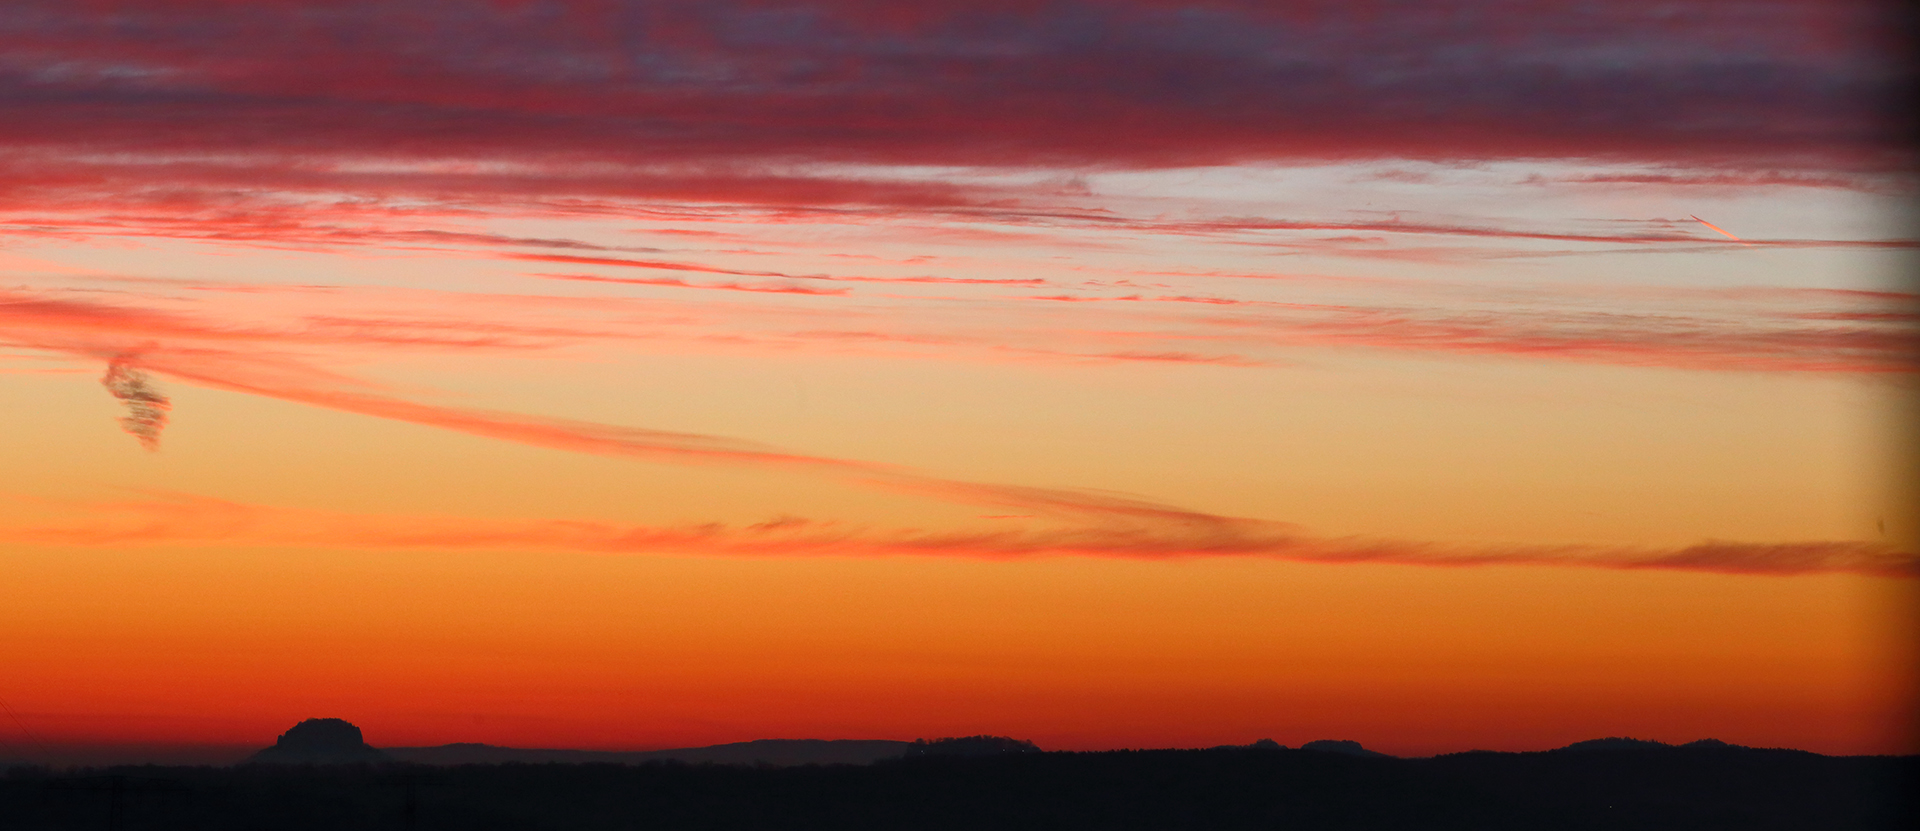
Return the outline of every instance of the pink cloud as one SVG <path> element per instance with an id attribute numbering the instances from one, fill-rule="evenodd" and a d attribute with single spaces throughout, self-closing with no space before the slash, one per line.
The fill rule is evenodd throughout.
<path id="1" fill-rule="evenodd" d="M 615 278 L 584 274 L 558 274 L 545 273 L 532 275 L 545 279 L 580 282 L 674 287 L 681 288 L 722 290 L 763 293 L 833 296 L 849 294 L 849 289 L 823 288 L 786 284 L 765 283 L 759 284 L 724 283 L 698 284 L 671 278 Z"/>

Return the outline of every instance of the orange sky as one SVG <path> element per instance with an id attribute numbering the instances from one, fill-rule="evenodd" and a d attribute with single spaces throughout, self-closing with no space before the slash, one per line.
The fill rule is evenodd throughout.
<path id="1" fill-rule="evenodd" d="M 1217 744 L 1272 737 L 1288 745 L 1337 734 L 1397 753 L 1536 748 L 1614 732 L 1678 742 L 1709 735 L 1740 743 L 1845 752 L 1893 751 L 1905 685 L 1893 668 L 1903 645 L 1882 627 L 1905 585 L 1850 577 L 1767 578 L 1505 567 L 1331 566 L 1228 559 L 1157 563 L 1059 557 L 1016 563 L 885 558 L 768 559 L 394 552 L 247 548 L 214 552 L 172 549 L 71 552 L 33 548 L 14 554 L 15 573 L 38 591 L 9 590 L 9 664 L 40 733 L 65 740 L 252 743 L 291 720 L 317 711 L 350 713 L 376 743 L 413 746 L 462 739 L 523 746 L 658 747 L 776 736 L 909 736 L 1001 730 L 1059 748 Z"/>
<path id="2" fill-rule="evenodd" d="M 260 746 L 303 717 L 346 717 L 376 743 L 655 749 L 771 737 L 898 738 L 995 733 L 1071 750 L 1349 738 L 1394 754 L 1541 749 L 1605 735 L 1795 747 L 1830 753 L 1914 752 L 1916 739 L 1915 304 L 1910 169 L 1844 135 L 1806 138 L 1852 109 L 1760 85 L 1714 105 L 1743 141 L 1712 157 L 1638 95 L 1592 108 L 1580 138 L 1477 99 L 1448 109 L 1369 74 L 1376 95 L 1323 113 L 1291 99 L 1208 112 L 1210 130 L 1149 127 L 1194 116 L 1133 81 L 1042 91 L 962 125 L 900 103 L 806 86 L 803 107 L 739 97 L 811 74 L 693 92 L 676 85 L 751 77 L 814 41 L 740 48 L 734 29 L 658 52 L 673 91 L 566 75 L 601 53 L 565 35 L 516 23 L 504 53 L 411 73 L 367 57 L 413 24 L 368 9 L 358 38 L 302 42 L 366 78 L 322 77 L 243 36 L 217 57 L 162 19 L 23 35 L 41 117 L 0 130 L 0 414 L 0 758 L 77 758 L 78 747 Z M 1842 75 L 1879 53 L 1820 27 L 1727 27 L 1702 40 Z M 951 56 L 1050 54 L 1098 74 L 1121 70 L 1052 40 L 981 45 L 921 18 L 878 21 L 848 6 L 840 23 Z M 1627 2 L 1595 32 L 1540 31 L 1653 57 L 1701 32 L 1643 28 Z M 1381 23 L 1363 49 L 1437 59 L 1412 23 Z M 1221 8 L 1252 37 L 1291 38 L 1257 9 Z M 221 21 L 271 39 L 287 3 Z M 953 69 L 924 98 L 962 108 L 970 70 Z M 153 121 L 142 107 L 182 93 L 213 109 Z M 1443 124 L 1381 130 L 1381 117 L 1457 111 Z M 707 139 L 648 133 L 629 105 Z M 1108 21 L 1123 28 L 1160 14 L 1146 5 Z M 1286 107 L 1324 122 L 1263 122 Z M 1648 56 L 1646 73 L 1695 71 Z M 1780 0 L 1780 14 L 1838 14 Z M 1254 60 L 1213 83 L 1267 71 Z"/>

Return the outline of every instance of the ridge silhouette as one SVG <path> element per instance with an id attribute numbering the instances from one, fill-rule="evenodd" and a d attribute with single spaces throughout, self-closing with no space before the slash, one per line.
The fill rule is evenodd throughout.
<path id="1" fill-rule="evenodd" d="M 606 831 L 621 829 L 932 831 L 989 828 L 1017 831 L 1160 831 L 1164 829 L 1330 831 L 1337 829 L 1518 831 L 1540 829 L 1618 830 L 1867 831 L 1913 827 L 1906 787 L 1920 771 L 1920 756 L 1830 757 L 1803 751 L 1744 748 L 1706 740 L 1680 745 L 1616 738 L 1524 753 L 1477 751 L 1415 759 L 1353 754 L 1345 741 L 1330 741 L 1336 750 L 1286 749 L 1272 742 L 1198 750 L 1042 752 L 1019 740 L 967 737 L 946 747 L 990 752 L 923 753 L 864 764 L 744 765 L 655 760 L 637 764 L 244 764 L 231 767 L 132 767 L 59 773 L 43 768 L 15 768 L 0 777 L 0 825 L 9 831 L 97 828 L 109 816 L 126 829 L 325 831 L 350 828 L 499 829 Z M 347 748 L 350 733 L 336 726 L 295 731 L 270 750 L 297 751 L 308 738 L 325 737 L 321 749 Z"/>
<path id="2" fill-rule="evenodd" d="M 984 735 L 907 741 L 872 739 L 763 739 L 706 746 L 637 751 L 507 747 L 474 742 L 459 742 L 430 746 L 380 748 L 367 743 L 359 727 L 339 718 L 312 718 L 300 722 L 279 737 L 274 745 L 247 756 L 240 764 L 293 764 L 308 765 L 397 763 L 433 766 L 488 764 L 615 764 L 634 765 L 663 762 L 754 766 L 863 765 L 910 757 L 969 756 L 1043 752 L 1035 743 L 1008 737 Z M 1708 738 L 1677 744 L 1626 737 L 1604 737 L 1531 753 L 1576 753 L 1667 750 L 1756 749 Z M 1322 739 L 1303 743 L 1298 750 L 1366 758 L 1397 758 L 1349 740 Z M 1220 745 L 1211 750 L 1289 750 L 1268 737 L 1243 745 Z M 24 754 L 12 762 L 0 756 L 0 766 L 32 764 Z M 96 752 L 92 761 L 76 764 L 118 764 Z M 1495 753 L 1478 749 L 1464 753 Z"/>
<path id="3" fill-rule="evenodd" d="M 651 762 L 668 762 L 786 766 L 812 764 L 867 764 L 905 755 L 911 743 L 903 741 L 875 740 L 765 739 L 708 746 L 647 751 L 609 751 L 506 747 L 475 743 L 459 743 L 422 747 L 395 747 L 382 749 L 396 761 L 430 765 L 534 763 L 587 764 L 641 764 Z"/>
<path id="4" fill-rule="evenodd" d="M 983 735 L 916 741 L 874 740 L 766 739 L 699 747 L 644 751 L 610 751 L 512 748 L 468 742 L 422 747 L 375 748 L 367 744 L 359 727 L 339 718 L 305 719 L 278 738 L 274 746 L 255 752 L 244 763 L 327 765 L 394 762 L 441 766 L 478 764 L 544 763 L 549 764 L 638 764 L 664 762 L 773 766 L 840 764 L 865 765 L 889 759 L 918 756 L 988 756 L 1003 753 L 1033 753 L 1041 751 L 1034 743 L 1002 736 Z"/>

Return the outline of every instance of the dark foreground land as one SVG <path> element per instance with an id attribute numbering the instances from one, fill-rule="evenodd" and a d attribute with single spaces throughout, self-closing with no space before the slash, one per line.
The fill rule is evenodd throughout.
<path id="1" fill-rule="evenodd" d="M 1795 751 L 1736 748 L 1667 748 L 1600 752 L 1470 753 L 1423 759 L 1366 758 L 1310 750 L 1222 749 L 910 758 L 864 766 L 744 767 L 677 763 L 338 766 L 134 767 L 57 773 L 21 768 L 0 779 L 0 829 L 279 829 L 801 829 L 1348 829 L 1888 829 L 1913 827 L 1900 800 L 1920 769 L 1917 757 L 1827 757 Z"/>

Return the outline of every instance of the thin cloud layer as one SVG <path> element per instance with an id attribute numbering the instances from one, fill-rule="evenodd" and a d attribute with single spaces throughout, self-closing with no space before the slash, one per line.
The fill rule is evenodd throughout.
<path id="1" fill-rule="evenodd" d="M 1020 509 L 1065 525 L 1036 529 L 926 532 L 842 527 L 833 523 L 785 522 L 762 528 L 620 528 L 603 524 L 568 522 L 505 524 L 406 520 L 396 527 L 366 519 L 254 508 L 194 498 L 129 503 L 134 513 L 161 515 L 167 522 L 136 525 L 90 522 L 69 529 L 18 529 L 14 540 L 55 544 L 220 541 L 283 544 L 512 548 L 594 551 L 741 554 L 933 554 L 998 558 L 1056 554 L 1127 557 L 1254 556 L 1315 562 L 1390 562 L 1435 565 L 1577 565 L 1621 569 L 1671 569 L 1747 574 L 1854 573 L 1912 577 L 1915 556 L 1872 543 L 1828 541 L 1760 544 L 1715 542 L 1675 549 L 1580 546 L 1465 547 L 1402 541 L 1316 538 L 1285 523 L 1199 512 L 1118 493 L 959 481 L 887 464 L 798 453 L 739 439 L 421 403 L 325 373 L 279 357 L 202 344 L 179 349 L 150 344 L 138 356 L 115 354 L 103 383 L 133 409 L 126 428 L 151 446 L 165 422 L 167 402 L 150 384 L 148 370 L 196 384 L 551 449 L 680 463 L 783 467 L 948 502 Z M 153 323 L 158 334 L 207 333 L 211 342 L 245 337 L 245 332 L 198 325 L 188 318 L 63 301 L 13 304 L 14 312 L 40 310 L 57 326 L 94 336 L 64 345 L 75 356 L 101 353 L 113 344 L 99 341 L 100 321 Z M 216 514 L 229 532 L 237 515 L 263 536 L 207 536 L 207 518 Z M 1136 356 L 1139 360 L 1190 361 L 1191 356 Z M 294 531 L 274 523 L 296 519 Z"/>
<path id="2" fill-rule="evenodd" d="M 796 293 L 814 305 L 802 310 L 760 305 L 724 308 L 632 298 L 544 298 L 373 289 L 188 285 L 205 289 L 165 300 L 123 287 L 116 302 L 100 302 L 98 293 L 0 291 L 0 345 L 109 362 L 139 353 L 141 366 L 188 381 L 408 420 L 411 403 L 333 369 L 340 361 L 401 350 L 542 353 L 582 344 L 681 343 L 689 347 L 870 352 L 962 361 L 1097 360 L 1255 367 L 1285 365 L 1306 349 L 1357 349 L 1388 353 L 1484 356 L 1720 371 L 1906 374 L 1920 367 L 1920 334 L 1913 326 L 1914 297 L 1902 293 L 1766 290 L 1650 294 L 1652 303 L 1619 293 L 1608 307 L 1583 310 L 1587 297 L 1543 292 L 1489 300 L 1435 296 L 1436 287 L 1371 287 L 1370 303 L 1291 303 L 1220 296 L 1121 294 L 1093 286 L 1069 295 L 1026 295 L 1021 283 L 939 284 L 943 290 L 977 292 L 964 301 L 976 309 L 1003 309 L 1003 314 L 955 316 L 936 306 L 898 306 L 883 317 L 860 305 L 839 306 L 848 293 L 829 280 L 697 283 L 676 277 L 634 278 L 584 275 L 542 275 L 592 285 L 724 289 L 774 301 Z M 1242 278 L 1218 278 L 1223 294 Z"/>
<path id="3" fill-rule="evenodd" d="M 64 524 L 0 526 L 0 541 L 42 545 L 159 545 L 310 546 L 388 549 L 513 550 L 624 555 L 958 557 L 1006 560 L 1053 556 L 1074 556 L 1161 560 L 1203 557 L 1251 557 L 1309 563 L 1375 563 L 1439 567 L 1530 566 L 1686 571 L 1759 576 L 1849 574 L 1908 579 L 1920 577 L 1920 555 L 1879 544 L 1849 541 L 1782 543 L 1710 542 L 1678 548 L 1582 545 L 1470 545 L 1384 539 L 1314 537 L 1286 524 L 1251 520 L 1193 521 L 1193 515 L 1135 502 L 1136 511 L 1100 511 L 1090 523 L 989 530 L 934 531 L 874 528 L 788 517 L 740 527 L 712 523 L 677 526 L 641 526 L 577 520 L 492 520 L 454 517 L 361 515 L 260 506 L 183 494 L 154 494 L 138 499 L 61 506 L 79 517 Z M 1034 489 L 1035 504 L 1048 504 L 1051 494 Z"/>

